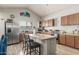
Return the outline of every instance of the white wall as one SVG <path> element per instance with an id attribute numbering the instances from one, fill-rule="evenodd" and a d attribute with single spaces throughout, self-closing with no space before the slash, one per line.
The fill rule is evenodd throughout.
<path id="1" fill-rule="evenodd" d="M 0 9 L 1 14 L 2 12 L 2 17 L 6 19 L 9 18 L 10 18 L 10 14 L 14 14 L 15 16 L 15 17 L 14 21 L 18 22 L 22 22 L 20 21 L 25 22 L 25 21 L 28 22 L 32 22 L 34 24 L 32 25 L 38 27 L 39 23 L 38 25 L 38 22 L 40 19 L 41 18 L 32 12 L 26 9 Z M 22 11 L 28 11 L 30 13 L 31 17 L 30 18 L 28 17 L 20 16 L 20 12 L 24 12 Z"/>
<path id="2" fill-rule="evenodd" d="M 51 19 L 53 18 L 57 20 L 56 23 L 57 21 L 57 25 L 54 27 L 48 27 L 45 29 L 58 29 L 63 30 L 67 32 L 72 32 L 72 30 L 77 29 L 79 29 L 79 25 L 69 26 L 61 26 L 61 17 L 67 15 L 74 14 L 75 13 L 79 13 L 79 6 L 73 6 L 73 7 L 65 9 L 61 11 L 54 14 L 43 17 L 44 20 Z"/>
<path id="3" fill-rule="evenodd" d="M 6 19 L 5 20 L 11 17 L 9 16 L 12 14 L 16 15 L 15 16 L 14 21 L 18 23 L 19 24 L 21 24 L 22 23 L 23 25 L 23 21 L 25 25 L 25 22 L 32 22 L 32 26 L 34 26 L 38 28 L 39 24 L 38 21 L 39 23 L 40 17 L 38 16 L 34 13 L 26 9 L 20 9 L 22 8 L 16 9 L 10 9 L 6 8 L 8 9 L 0 9 L 0 19 L 1 19 Z M 29 17 L 21 16 L 20 17 L 20 12 L 24 12 L 22 11 L 28 11 L 30 14 L 30 19 Z M 0 30 L 0 34 L 4 34 L 2 33 L 1 32 L 3 32 L 2 26 L 3 28 L 4 26 L 5 25 L 1 25 L 1 22 L 3 21 L 0 20 Z"/>
<path id="4" fill-rule="evenodd" d="M 4 25 L 4 20 L 1 20 L 0 18 L 0 37 L 1 39 L 1 35 L 4 34 L 4 30 L 5 32 L 4 27 L 5 23 Z"/>

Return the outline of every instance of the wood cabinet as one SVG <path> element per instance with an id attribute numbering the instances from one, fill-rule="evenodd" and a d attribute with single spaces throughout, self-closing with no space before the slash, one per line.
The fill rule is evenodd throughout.
<path id="1" fill-rule="evenodd" d="M 49 27 L 54 26 L 54 19 L 52 19 L 48 21 L 48 22 L 49 26 L 48 24 Z"/>
<path id="2" fill-rule="evenodd" d="M 79 50 L 79 36 L 73 35 L 65 35 L 61 34 L 60 36 L 59 34 L 59 43 L 62 44 L 75 48 L 78 48 Z"/>
<path id="3" fill-rule="evenodd" d="M 54 19 L 50 19 L 52 20 L 46 20 L 42 22 L 44 23 L 42 23 L 44 27 L 50 27 L 54 26 Z"/>
<path id="4" fill-rule="evenodd" d="M 67 16 L 63 16 L 62 18 L 61 16 L 61 25 L 67 25 Z"/>
<path id="5" fill-rule="evenodd" d="M 66 35 L 59 35 L 59 43 L 61 44 L 65 44 L 65 39 L 66 41 L 65 36 Z"/>
<path id="6" fill-rule="evenodd" d="M 76 14 L 73 14 L 61 17 L 61 25 L 78 25 L 79 23 L 79 13 L 74 13 Z"/>
<path id="7" fill-rule="evenodd" d="M 74 14 L 74 24 L 79 24 L 79 13 L 75 13 L 77 14 Z"/>
<path id="8" fill-rule="evenodd" d="M 66 35 L 66 45 L 73 47 L 74 47 L 74 36 L 72 35 Z"/>
<path id="9" fill-rule="evenodd" d="M 70 15 L 66 16 L 68 17 L 68 25 L 73 25 L 74 23 L 74 15 Z"/>
<path id="10" fill-rule="evenodd" d="M 75 36 L 75 48 L 79 48 L 79 36 Z"/>

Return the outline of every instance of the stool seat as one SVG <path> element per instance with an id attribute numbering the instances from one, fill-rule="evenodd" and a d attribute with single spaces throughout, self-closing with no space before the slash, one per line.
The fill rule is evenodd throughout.
<path id="1" fill-rule="evenodd" d="M 31 45 L 28 45 L 30 49 L 31 47 L 32 49 L 38 47 L 40 47 L 40 44 L 36 42 L 31 42 Z"/>

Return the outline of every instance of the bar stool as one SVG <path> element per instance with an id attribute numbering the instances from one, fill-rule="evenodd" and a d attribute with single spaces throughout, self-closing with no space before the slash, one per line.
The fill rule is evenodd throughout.
<path id="1" fill-rule="evenodd" d="M 36 56 L 37 54 L 40 55 L 41 53 L 41 44 L 37 43 L 38 42 L 34 42 L 34 40 L 30 39 L 29 35 L 25 35 L 25 44 L 24 42 L 25 46 L 24 54 L 30 54 L 30 56 L 33 52 Z"/>
<path id="2" fill-rule="evenodd" d="M 26 45 L 27 41 L 25 33 L 22 33 L 22 35 L 23 43 L 22 41 L 23 45 L 22 49 L 24 53 L 25 55 L 26 53 L 27 47 L 27 43 Z M 31 42 L 34 42 L 32 41 L 34 40 L 30 39 Z"/>

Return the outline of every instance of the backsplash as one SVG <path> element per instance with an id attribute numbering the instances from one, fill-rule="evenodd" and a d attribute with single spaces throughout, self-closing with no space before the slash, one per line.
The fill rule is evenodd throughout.
<path id="1" fill-rule="evenodd" d="M 66 31 L 64 32 L 72 33 L 74 33 L 72 32 L 76 29 L 79 30 L 79 25 L 73 25 L 69 26 L 65 26 L 53 27 L 47 27 L 44 29 L 51 30 L 61 30 L 61 32 Z"/>
<path id="2" fill-rule="evenodd" d="M 75 29 L 79 30 L 79 25 L 75 25 L 71 26 L 61 26 L 61 30 L 63 31 L 63 30 L 69 33 L 72 33 L 74 29 L 75 31 Z"/>

